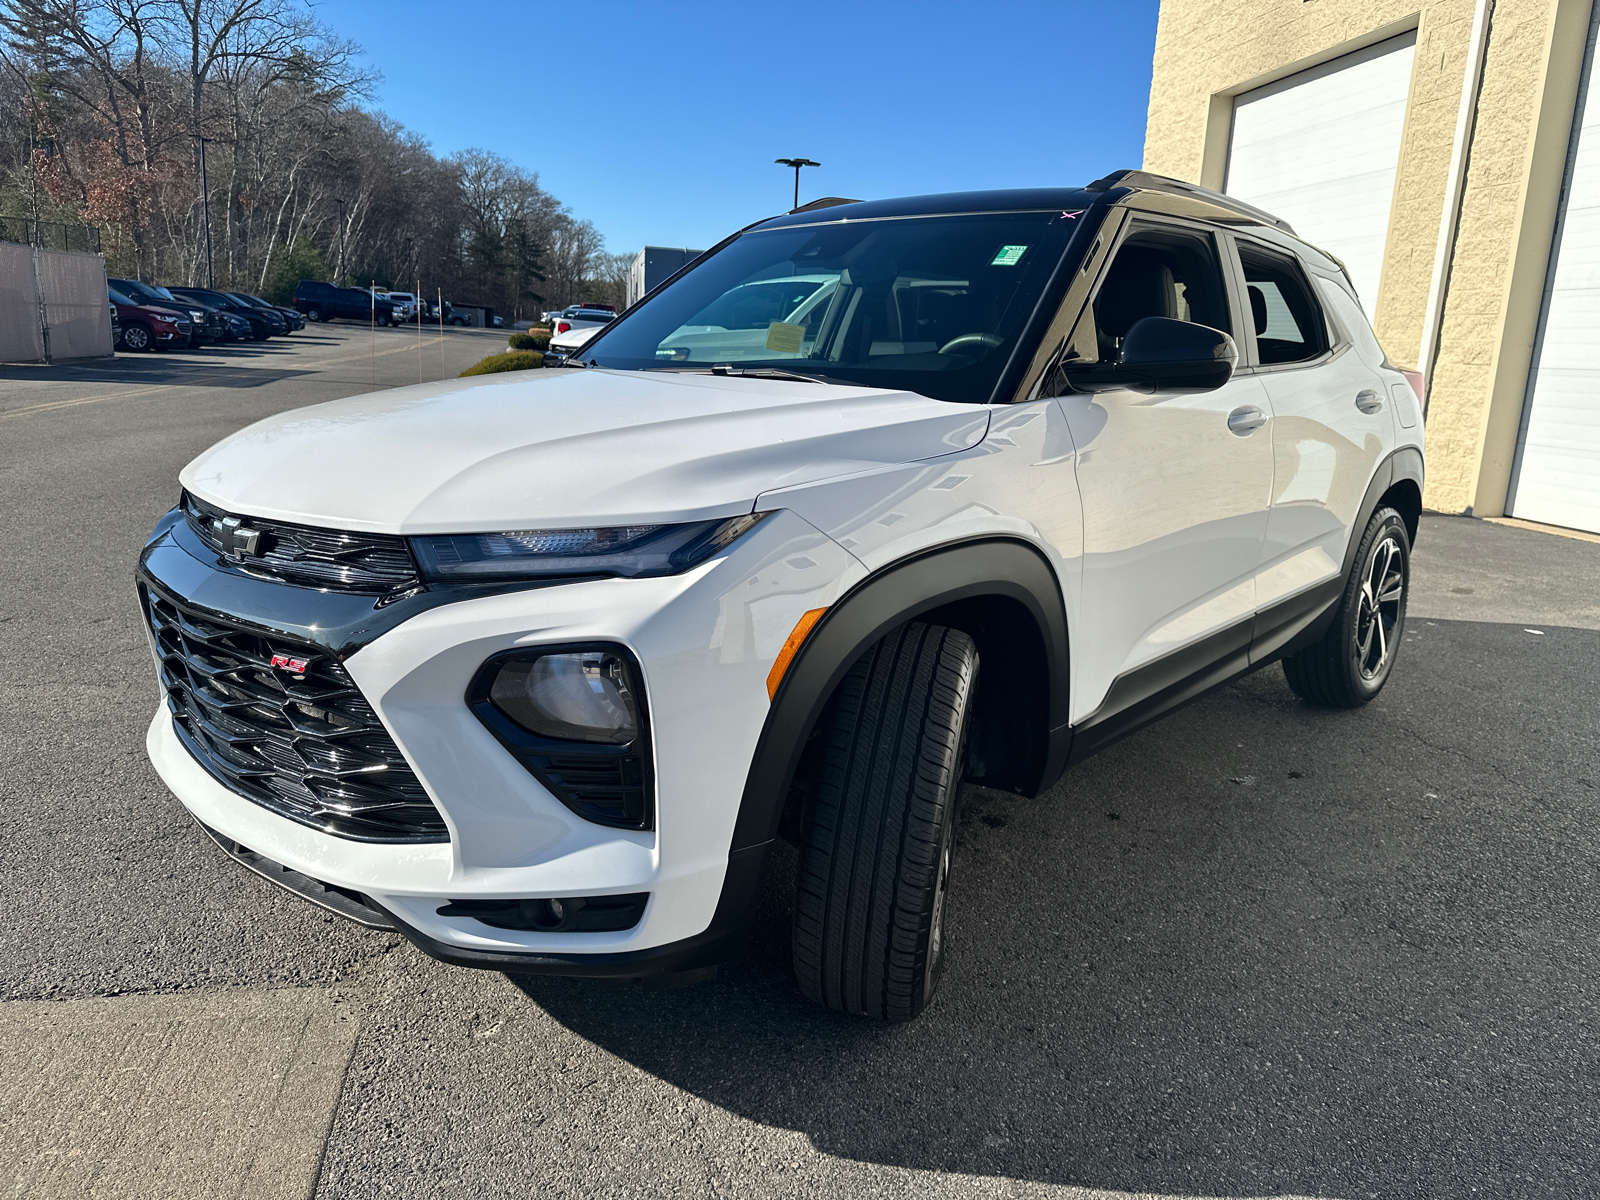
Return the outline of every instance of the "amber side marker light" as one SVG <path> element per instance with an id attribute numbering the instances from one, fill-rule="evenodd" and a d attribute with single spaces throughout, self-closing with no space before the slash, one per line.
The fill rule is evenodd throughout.
<path id="1" fill-rule="evenodd" d="M 826 612 L 826 607 L 805 612 L 799 619 L 780 651 L 767 678 L 769 701 L 774 698 L 793 659 L 813 628 Z"/>

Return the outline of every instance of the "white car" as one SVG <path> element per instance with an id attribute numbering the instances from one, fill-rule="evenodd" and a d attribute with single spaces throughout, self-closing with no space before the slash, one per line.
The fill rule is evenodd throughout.
<path id="1" fill-rule="evenodd" d="M 546 366 L 557 366 L 617 317 L 610 310 L 581 308 L 576 306 L 563 312 L 552 325 L 552 332 L 546 353 Z"/>
<path id="2" fill-rule="evenodd" d="M 545 352 L 545 366 L 561 366 L 565 361 L 598 333 L 605 326 L 600 324 L 582 324 L 574 325 L 569 323 L 568 328 L 563 332 L 552 334 Z"/>
<path id="3" fill-rule="evenodd" d="M 1290 687 L 1313 705 L 1360 707 L 1380 693 L 1400 647 L 1424 467 L 1420 410 L 1407 379 L 1386 361 L 1342 267 L 1266 214 L 1201 189 L 1135 171 L 1079 187 L 873 201 L 780 216 L 739 232 L 646 302 L 591 337 L 564 369 L 417 385 L 272 416 L 225 439 L 182 471 L 183 501 L 159 523 L 139 562 L 138 589 L 162 687 L 146 746 L 164 782 L 230 856 L 276 883 L 365 925 L 395 930 L 444 961 L 521 973 L 692 979 L 735 951 L 756 910 L 769 852 L 779 838 L 798 844 L 793 963 L 803 993 L 838 1010 L 906 1020 L 933 997 L 949 950 L 945 916 L 961 781 L 1038 797 L 1072 764 L 1226 681 L 1280 660 Z"/>
<path id="4" fill-rule="evenodd" d="M 394 316 L 396 323 L 405 323 L 415 321 L 417 317 L 417 299 L 414 294 L 407 292 L 389 291 L 386 297 L 395 307 Z"/>

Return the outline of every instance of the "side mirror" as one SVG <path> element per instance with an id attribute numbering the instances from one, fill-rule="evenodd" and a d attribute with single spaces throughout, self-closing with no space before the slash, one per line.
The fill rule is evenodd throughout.
<path id="1" fill-rule="evenodd" d="M 1203 392 L 1217 389 L 1229 381 L 1239 358 L 1236 345 L 1228 333 L 1203 325 L 1161 317 L 1147 317 L 1135 322 L 1124 338 L 1117 364 L 1092 368 L 1068 377 L 1077 390 L 1092 392 L 1126 389 L 1144 392 Z"/>

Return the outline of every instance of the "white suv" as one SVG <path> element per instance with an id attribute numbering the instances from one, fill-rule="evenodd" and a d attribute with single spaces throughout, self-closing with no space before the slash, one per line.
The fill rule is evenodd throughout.
<path id="1" fill-rule="evenodd" d="M 957 788 L 963 779 L 1037 797 L 1073 763 L 1222 683 L 1277 660 L 1307 702 L 1351 708 L 1373 699 L 1392 670 L 1404 623 L 1410 548 L 1421 507 L 1422 431 L 1416 395 L 1379 348 L 1342 267 L 1268 215 L 1171 179 L 1124 171 L 1083 188 L 974 193 L 816 207 L 758 223 L 731 237 L 594 337 L 565 369 L 407 387 L 290 412 L 244 428 L 184 469 L 182 503 L 161 521 L 141 558 L 138 586 L 164 692 L 147 747 L 167 785 L 228 853 L 273 881 L 367 925 L 394 929 L 444 961 L 516 972 L 694 978 L 731 952 L 752 918 L 774 840 L 799 845 L 793 963 L 804 993 L 836 1009 L 901 1020 L 922 1011 L 940 979 Z"/>

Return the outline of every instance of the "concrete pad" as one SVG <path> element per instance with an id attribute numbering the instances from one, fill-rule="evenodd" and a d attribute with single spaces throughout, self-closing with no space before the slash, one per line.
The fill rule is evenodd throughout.
<path id="1" fill-rule="evenodd" d="M 1424 513 L 1413 557 L 1408 618 L 1475 621 L 1540 628 L 1548 626 L 1600 630 L 1600 545 L 1505 523 Z"/>
<path id="2" fill-rule="evenodd" d="M 180 1200 L 304 1198 L 314 1189 L 327 1132 L 356 1038 L 359 1014 L 326 989 L 145 996 L 60 1002 L 9 1002 L 0 1007 L 0 1155 L 11 1196 L 37 1198 Z"/>

